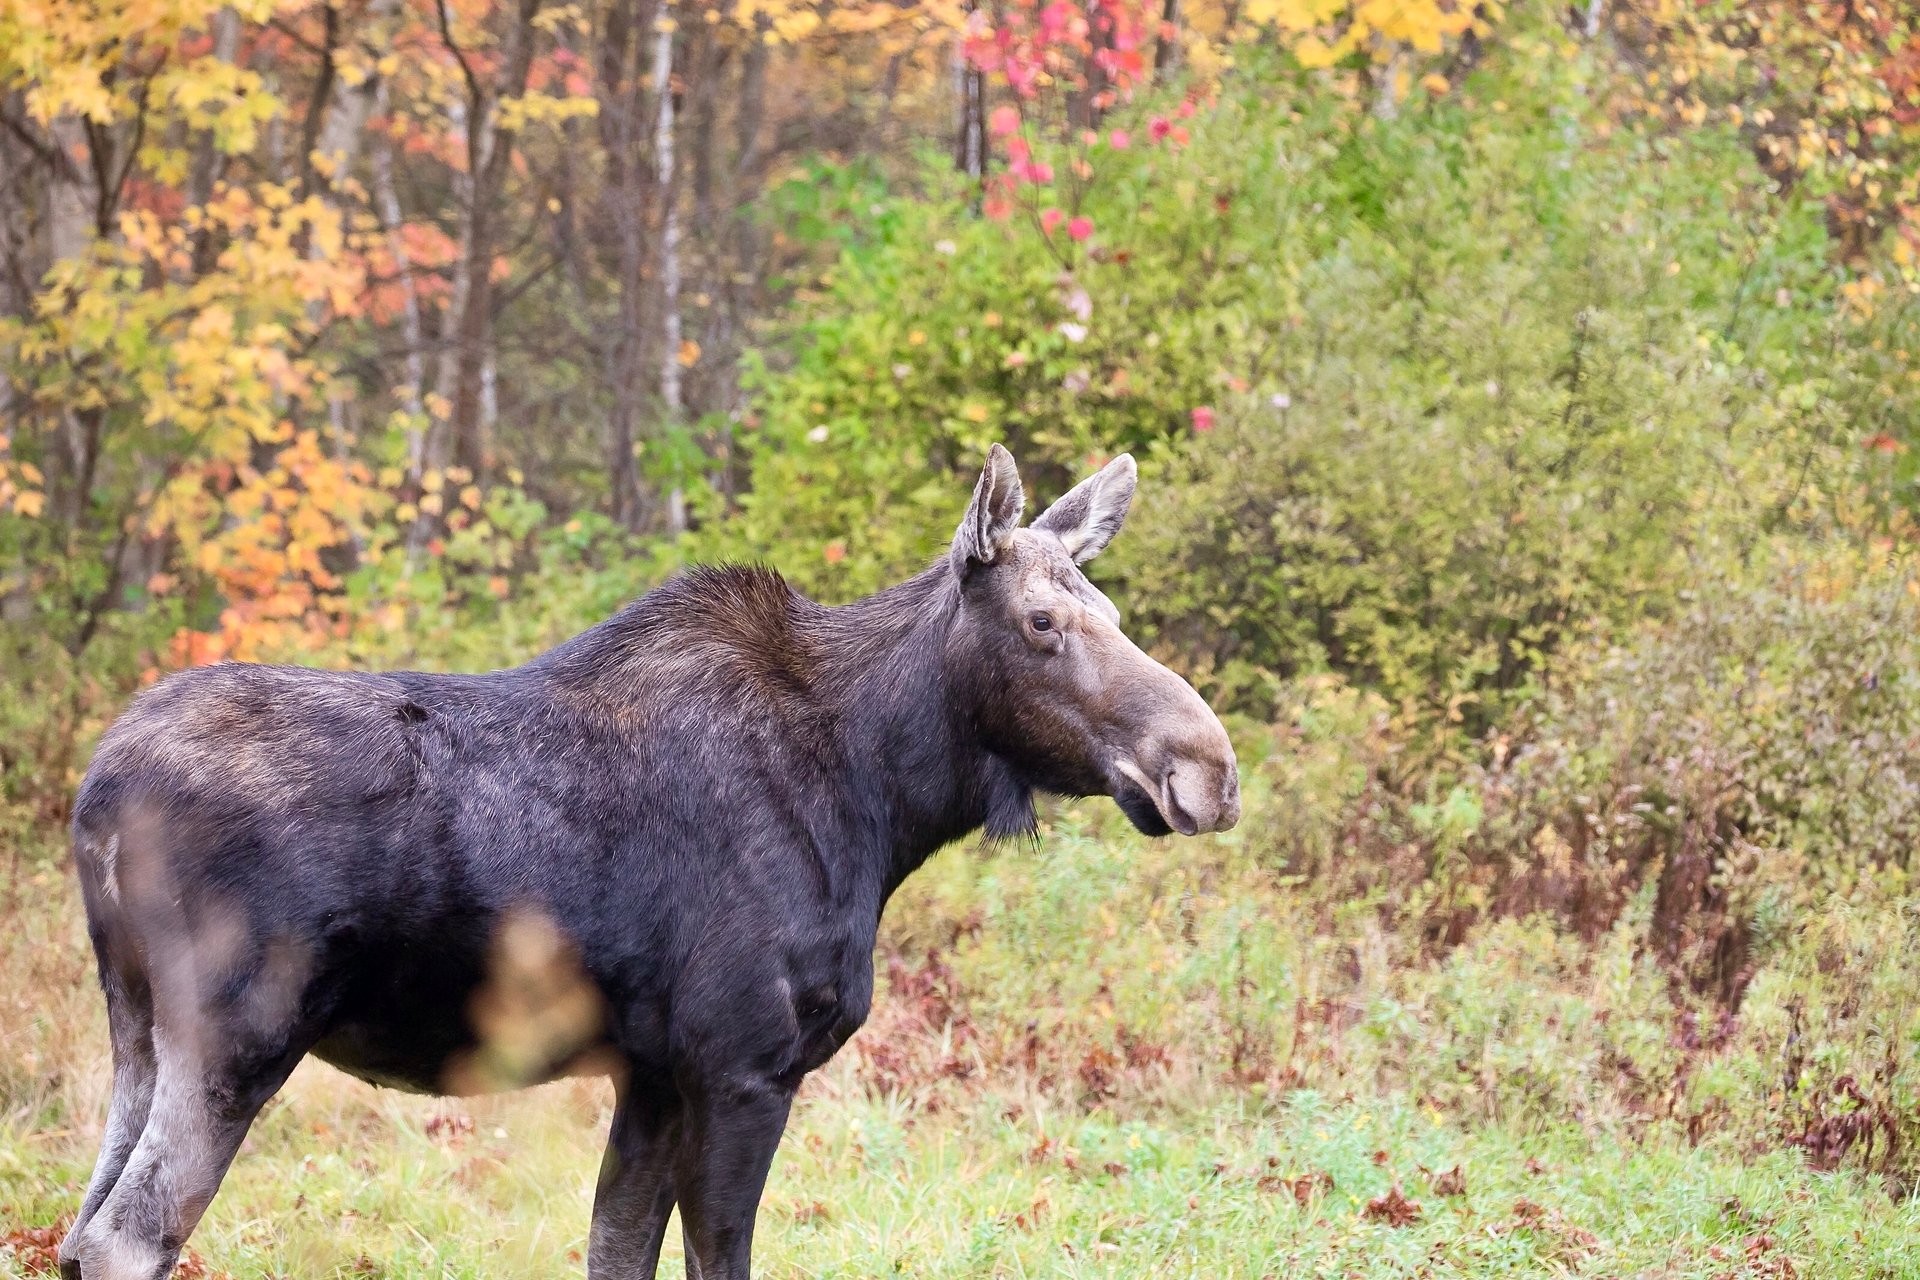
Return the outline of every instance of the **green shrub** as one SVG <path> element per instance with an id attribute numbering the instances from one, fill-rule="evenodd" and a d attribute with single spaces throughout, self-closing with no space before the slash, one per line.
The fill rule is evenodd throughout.
<path id="1" fill-rule="evenodd" d="M 1689 566 L 1807 508 L 1854 468 L 1841 449 L 1845 414 L 1832 364 L 1808 362 L 1793 344 L 1847 322 L 1830 312 L 1815 209 L 1800 209 L 1767 232 L 1741 277 L 1726 256 L 1752 213 L 1739 208 L 1748 163 L 1712 138 L 1694 138 L 1685 157 L 1637 138 L 1567 144 L 1578 117 L 1544 110 L 1536 121 L 1492 131 L 1452 118 L 1357 134 L 1328 162 L 1316 253 L 1274 282 L 1292 296 L 1285 315 L 1268 324 L 1261 378 L 1243 394 L 1223 396 L 1216 430 L 1167 441 L 1157 450 L 1142 503 L 1147 517 L 1116 549 L 1133 620 L 1229 702 L 1258 709 L 1276 678 L 1327 669 L 1478 732 L 1498 720 L 1503 696 L 1523 687 L 1561 638 L 1599 624 L 1610 633 L 1672 606 Z M 1756 320 L 1740 315 L 1754 282 L 1787 304 Z"/>
<path id="2" fill-rule="evenodd" d="M 847 599 L 908 573 L 938 550 L 988 442 L 1006 440 L 1022 462 L 1036 506 L 1112 451 L 1143 450 L 1149 468 L 1133 530 L 1099 566 L 1138 633 L 1193 673 L 1217 702 L 1268 715 L 1277 678 L 1329 670 L 1436 718 L 1483 730 L 1562 637 L 1600 623 L 1611 632 L 1672 607 L 1689 556 L 1719 555 L 1804 514 L 1856 472 L 1855 420 L 1888 386 L 1887 358 L 1833 354 L 1857 333 L 1836 305 L 1819 206 L 1778 200 L 1736 135 L 1705 129 L 1669 139 L 1613 129 L 1586 111 L 1581 64 L 1522 56 L 1489 65 L 1474 87 L 1511 101 L 1507 113 L 1430 103 L 1391 122 L 1352 118 L 1277 71 L 1243 67 L 1219 107 L 1193 117 L 1191 144 L 1102 149 L 1085 210 L 1096 229 L 1085 253 L 1024 224 L 981 221 L 938 175 L 934 198 L 886 202 L 796 314 L 792 360 L 756 366 L 752 412 L 740 436 L 753 481 L 734 518 L 715 520 L 697 542 L 699 554 L 771 560 L 812 593 Z"/>
<path id="3" fill-rule="evenodd" d="M 1907 880 L 1920 831 L 1920 662 L 1911 640 L 1920 619 L 1911 566 L 1838 547 L 1817 559 L 1790 553 L 1768 559 L 1747 581 L 1706 579 L 1676 616 L 1627 643 L 1583 650 L 1563 664 L 1497 786 L 1547 815 L 1591 867 L 1655 867 L 1662 876 L 1658 926 L 1666 954 L 1710 967 L 1730 995 L 1741 991 L 1755 959 L 1787 936 L 1798 917 L 1821 901 Z"/>
<path id="4" fill-rule="evenodd" d="M 1912 565 L 1837 545 L 1819 556 L 1772 546 L 1740 575 L 1697 575 L 1670 617 L 1645 622 L 1622 640 L 1588 637 L 1553 659 L 1541 690 L 1464 760 L 1422 755 L 1423 731 L 1377 696 L 1325 675 L 1281 684 L 1272 746 L 1256 767 L 1263 803 L 1249 808 L 1250 840 L 1277 868 L 1315 883 L 1329 902 L 1365 902 L 1440 950 L 1461 943 L 1485 919 L 1546 913 L 1589 943 L 1609 933 L 1638 896 L 1648 895 L 1644 945 L 1705 994 L 1737 1006 L 1754 974 L 1822 904 L 1905 891 L 1920 830 L 1920 658 L 1910 640 L 1920 622 Z"/>

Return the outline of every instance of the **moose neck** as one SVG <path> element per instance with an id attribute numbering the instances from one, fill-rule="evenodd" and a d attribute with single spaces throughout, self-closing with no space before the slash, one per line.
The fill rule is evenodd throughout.
<path id="1" fill-rule="evenodd" d="M 857 810 L 885 847 L 887 893 L 941 846 L 984 826 L 993 837 L 1029 834 L 1035 826 L 1031 792 L 1003 759 L 984 748 L 961 684 L 949 669 L 949 634 L 961 606 L 958 585 L 944 560 L 903 583 L 856 603 L 823 610 L 816 616 L 821 659 L 815 694 L 828 706 L 854 779 Z"/>

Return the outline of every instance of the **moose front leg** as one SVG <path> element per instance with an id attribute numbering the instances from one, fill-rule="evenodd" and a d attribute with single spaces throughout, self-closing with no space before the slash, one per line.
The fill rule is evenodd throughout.
<path id="1" fill-rule="evenodd" d="M 749 1280 L 752 1237 L 758 1205 L 789 1112 L 794 1090 L 776 1081 L 750 1078 L 718 1082 L 688 1099 L 675 1170 L 690 1280 Z"/>
<path id="2" fill-rule="evenodd" d="M 655 1089 L 630 1076 L 620 1087 L 596 1193 L 590 1230 L 588 1268 L 589 1280 L 654 1280 L 667 1223 L 675 1201 L 673 1168 L 681 1126 L 678 1101 L 670 1086 Z"/>

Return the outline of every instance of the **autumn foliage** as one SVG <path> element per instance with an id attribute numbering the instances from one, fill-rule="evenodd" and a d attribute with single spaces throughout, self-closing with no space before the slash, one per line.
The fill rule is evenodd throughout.
<path id="1" fill-rule="evenodd" d="M 974 227 L 1006 247 L 1008 270 L 879 365 L 846 364 L 804 399 L 802 443 L 888 437 L 923 368 L 959 330 L 1007 339 L 989 376 L 940 379 L 942 428 L 911 423 L 885 495 L 916 494 L 992 433 L 1017 436 L 1045 469 L 1125 447 L 1228 445 L 1245 401 L 1274 376 L 1251 351 L 1302 322 L 1300 298 L 1220 322 L 1278 325 L 1195 381 L 1143 346 L 1113 347 L 1112 299 L 1158 296 L 1170 311 L 1137 317 L 1124 342 L 1147 344 L 1167 316 L 1216 314 L 1176 281 L 1201 279 L 1275 234 L 1310 243 L 1239 177 L 1241 134 L 1311 120 L 1303 144 L 1353 152 L 1404 115 L 1410 129 L 1495 128 L 1514 94 L 1578 93 L 1591 104 L 1578 127 L 1676 148 L 1689 136 L 1739 139 L 1773 188 L 1741 194 L 1746 229 L 1716 231 L 1749 300 L 1787 210 L 1819 205 L 1842 299 L 1885 381 L 1902 376 L 1898 316 L 1915 287 L 1920 31 L 1898 6 L 1596 2 L 1564 9 L 1441 0 L 944 0 L 936 4 L 352 0 L 346 3 L 12 2 L 0 10 L 0 226 L 0 600 L 72 655 L 111 632 L 142 648 L 148 666 L 324 651 L 498 606 L 558 554 L 578 566 L 635 563 L 625 587 L 699 546 L 765 554 L 759 510 L 799 506 L 821 462 L 787 469 L 786 392 L 808 360 L 799 324 L 905 222 L 951 221 L 909 270 L 938 269 Z M 876 569 L 850 511 L 834 506 L 820 562 L 846 578 Z M 1903 475 L 1907 424 L 1896 412 L 1857 434 Z M 827 422 L 810 407 L 859 402 L 860 423 Z M 1016 391 L 1046 371 L 1047 396 Z M 1051 426 L 1034 417 L 1064 391 Z"/>

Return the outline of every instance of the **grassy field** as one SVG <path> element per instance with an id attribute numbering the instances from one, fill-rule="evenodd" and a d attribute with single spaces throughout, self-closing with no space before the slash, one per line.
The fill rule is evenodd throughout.
<path id="1" fill-rule="evenodd" d="M 1791 1152 L 1756 1156 L 1735 1142 L 1614 1144 L 1570 1122 L 1525 1134 L 1461 1126 L 1395 1099 L 1337 1100 L 1306 1091 L 1265 1104 L 1248 1099 L 1094 1112 L 1054 1111 L 1028 1094 L 986 1087 L 969 1105 L 929 1115 L 901 1100 L 861 1096 L 854 1072 L 839 1070 L 809 1089 L 776 1167 L 761 1216 L 761 1267 L 768 1276 L 1406 1276 L 1639 1275 L 1680 1277 L 1915 1274 L 1920 1213 L 1849 1176 L 1808 1174 Z M 596 1154 L 608 1098 L 604 1087 L 579 1082 L 503 1099 L 447 1104 L 376 1093 L 315 1064 L 305 1068 L 260 1125 L 193 1244 L 208 1266 L 240 1276 L 579 1276 Z M 14 1218 L 42 1224 L 69 1210 L 87 1171 L 73 1133 L 12 1133 L 1 1182 Z M 1437 1175 L 1458 1168 L 1465 1190 L 1453 1195 Z M 1395 1184 L 1409 1205 L 1394 1213 Z"/>
<path id="2" fill-rule="evenodd" d="M 1362 907 L 1328 917 L 1307 887 L 1262 867 L 1254 836 L 1151 844 L 1123 832 L 1093 803 L 1060 811 L 1037 847 L 950 849 L 904 891 L 889 913 L 877 1014 L 848 1051 L 804 1089 L 761 1212 L 760 1261 L 765 1276 L 1538 1276 L 1783 1277 L 1920 1275 L 1920 1205 L 1897 1178 L 1852 1161 L 1823 1172 L 1765 1084 L 1783 1048 L 1770 1013 L 1802 988 L 1791 966 L 1756 977 L 1743 1015 L 1707 1037 L 1663 976 L 1636 957 L 1630 921 L 1595 948 L 1574 947 L 1543 922 L 1505 921 L 1439 959 L 1417 960 Z M 251 1276 L 565 1276 L 582 1274 L 592 1183 L 611 1095 L 603 1081 L 577 1080 L 502 1098 L 436 1101 L 375 1090 L 310 1061 L 256 1126 L 183 1264 L 189 1273 Z M 103 1021 L 83 961 L 80 916 L 61 867 L 46 853 L 16 863 L 0 1035 L 0 1275 L 29 1275 L 48 1264 L 49 1229 L 72 1211 L 89 1168 L 107 1093 Z M 1910 922 L 1867 948 L 1882 967 L 1901 961 Z"/>

